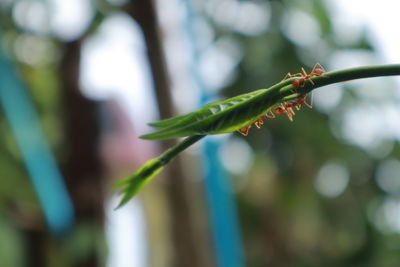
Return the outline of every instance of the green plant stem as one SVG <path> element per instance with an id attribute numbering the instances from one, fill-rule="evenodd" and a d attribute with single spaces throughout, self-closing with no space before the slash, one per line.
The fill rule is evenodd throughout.
<path id="1" fill-rule="evenodd" d="M 302 94 L 308 93 L 317 88 L 328 85 L 336 83 L 358 79 L 377 77 L 388 76 L 393 76 L 400 75 L 400 64 L 395 64 L 391 65 L 384 65 L 366 66 L 346 69 L 337 71 L 327 72 L 320 76 L 315 76 L 310 79 L 314 82 L 314 86 L 311 82 L 306 82 L 305 87 L 297 88 L 291 85 L 286 86 L 279 89 L 278 98 L 282 98 L 289 95 L 292 95 L 294 91 L 298 90 Z"/>
<path id="2" fill-rule="evenodd" d="M 163 166 L 167 164 L 178 154 L 187 148 L 201 139 L 207 135 L 193 135 L 195 136 L 190 136 L 186 138 L 182 141 L 172 147 L 168 149 L 164 152 L 158 157 L 159 161 L 162 165 Z"/>
<path id="3" fill-rule="evenodd" d="M 149 160 L 144 164 L 133 174 L 127 178 L 119 181 L 114 185 L 122 188 L 121 191 L 123 197 L 119 204 L 116 208 L 119 208 L 125 204 L 135 195 L 162 170 L 165 165 L 167 164 L 182 151 L 193 144 L 198 141 L 206 135 L 194 135 L 189 137 L 188 137 L 179 143 L 168 149 L 164 152 L 158 157 Z"/>

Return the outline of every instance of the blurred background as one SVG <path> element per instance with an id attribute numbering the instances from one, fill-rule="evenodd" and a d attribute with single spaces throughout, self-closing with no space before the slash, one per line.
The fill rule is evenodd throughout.
<path id="1" fill-rule="evenodd" d="M 269 266 L 397 266 L 400 261 L 400 106 L 400 82 L 398 78 L 370 79 L 349 82 L 318 89 L 313 94 L 314 109 L 302 108 L 291 123 L 283 116 L 266 122 L 261 130 L 251 129 L 248 138 L 236 133 L 208 137 L 186 151 L 126 206 L 115 211 L 119 198 L 112 185 L 116 180 L 127 176 L 147 160 L 156 156 L 175 142 L 145 142 L 137 137 L 153 130 L 145 123 L 193 111 L 205 103 L 268 87 L 282 79 L 287 72 L 296 73 L 304 66 L 308 71 L 318 61 L 328 71 L 363 65 L 400 63 L 399 2 L 394 0 L 304 0 L 300 1 L 264 0 L 0 0 L 0 266 L 106 267 Z"/>

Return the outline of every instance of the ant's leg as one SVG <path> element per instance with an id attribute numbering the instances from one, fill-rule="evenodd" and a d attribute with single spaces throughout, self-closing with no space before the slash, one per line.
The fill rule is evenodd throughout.
<path id="1" fill-rule="evenodd" d="M 289 71 L 282 80 L 283 81 L 290 78 L 295 77 L 298 75 L 296 74 L 291 74 Z"/>
<path id="2" fill-rule="evenodd" d="M 313 106 L 312 107 L 313 101 L 313 95 L 311 91 L 310 96 L 310 103 L 307 103 L 306 98 L 304 98 L 304 102 L 303 102 L 307 107 L 312 108 Z"/>
<path id="3" fill-rule="evenodd" d="M 263 124 L 264 124 L 263 119 L 262 117 L 260 118 L 256 121 L 255 120 L 254 124 L 258 129 L 260 129 Z"/>
<path id="4" fill-rule="evenodd" d="M 289 71 L 282 80 L 283 81 L 292 77 L 292 75 Z"/>
<path id="5" fill-rule="evenodd" d="M 298 85 L 301 87 L 304 87 L 306 85 L 306 81 L 309 81 L 314 87 L 315 83 L 311 80 L 312 76 L 311 75 L 307 75 L 307 76 L 299 82 L 302 82 Z"/>
<path id="6" fill-rule="evenodd" d="M 242 135 L 245 136 L 247 136 L 251 127 L 251 125 L 248 126 L 243 128 L 237 131 Z"/>
<path id="7" fill-rule="evenodd" d="M 248 134 L 248 132 L 244 133 L 246 132 L 241 131 L 242 129 L 241 130 L 237 130 L 237 132 L 241 134 L 243 136 L 247 136 Z"/>
<path id="8" fill-rule="evenodd" d="M 290 78 L 297 77 L 301 77 L 303 76 L 302 73 L 299 73 L 291 74 L 289 71 L 284 78 L 281 80 L 283 81 Z"/>
<path id="9" fill-rule="evenodd" d="M 288 111 L 286 111 L 286 113 L 288 117 L 288 118 L 292 123 L 293 121 L 293 115 Z"/>
<path id="10" fill-rule="evenodd" d="M 294 105 L 297 110 L 301 110 L 300 109 L 305 100 L 307 96 L 307 94 L 300 96 L 295 103 L 295 105 Z"/>
<path id="11" fill-rule="evenodd" d="M 304 68 L 302 67 L 301 69 L 303 74 L 301 75 L 304 77 L 306 77 L 308 75 Z"/>
<path id="12" fill-rule="evenodd" d="M 318 69 L 321 70 L 322 70 L 323 73 L 326 72 L 326 71 L 323 66 L 319 63 L 317 63 L 313 66 L 312 73 L 314 73 L 314 71 Z"/>
<path id="13" fill-rule="evenodd" d="M 303 77 L 303 74 L 301 73 L 296 73 L 291 75 L 293 76 L 291 77 Z"/>
<path id="14" fill-rule="evenodd" d="M 266 118 L 272 118 L 270 119 L 275 118 L 275 114 L 271 111 L 269 111 L 265 114 Z"/>
<path id="15" fill-rule="evenodd" d="M 294 117 L 295 113 L 292 107 L 289 107 L 288 110 Z"/>
<path id="16" fill-rule="evenodd" d="M 306 80 L 307 79 L 303 78 L 299 80 L 299 87 L 304 87 L 306 83 Z"/>
<path id="17" fill-rule="evenodd" d="M 308 108 L 312 108 L 313 96 L 311 91 L 310 103 L 307 103 L 307 95 L 304 96 L 304 99 L 303 97 L 300 105 L 303 104 L 307 106 Z"/>
<path id="18" fill-rule="evenodd" d="M 283 106 L 282 107 L 284 108 L 285 112 L 288 117 L 289 120 L 292 121 L 293 121 L 293 117 L 294 113 L 293 109 L 289 107 L 290 108 L 287 108 Z"/>
<path id="19" fill-rule="evenodd" d="M 316 63 L 313 68 L 311 73 L 309 73 L 313 76 L 321 76 L 326 78 L 330 78 L 325 74 L 326 70 L 322 67 L 322 65 L 318 63 Z"/>

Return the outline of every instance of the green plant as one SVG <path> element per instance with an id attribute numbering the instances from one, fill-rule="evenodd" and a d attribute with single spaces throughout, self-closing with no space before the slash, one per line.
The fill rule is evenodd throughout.
<path id="1" fill-rule="evenodd" d="M 132 175 L 127 178 L 117 182 L 115 186 L 120 188 L 123 197 L 118 207 L 122 206 L 126 203 L 137 193 L 177 155 L 182 151 L 207 135 L 227 133 L 239 130 L 253 123 L 265 114 L 272 111 L 283 103 L 296 100 L 317 88 L 331 84 L 350 80 L 384 76 L 400 75 L 400 65 L 395 65 L 365 66 L 324 73 L 323 75 L 308 77 L 304 84 L 300 86 L 294 86 L 292 82 L 299 79 L 299 77 L 293 77 L 282 81 L 266 89 L 262 89 L 217 102 L 208 104 L 198 110 L 185 115 L 151 123 L 149 125 L 159 128 L 159 131 L 141 136 L 140 138 L 152 140 L 159 140 L 183 137 L 188 137 L 181 142 L 167 150 L 158 157 L 148 161 Z"/>

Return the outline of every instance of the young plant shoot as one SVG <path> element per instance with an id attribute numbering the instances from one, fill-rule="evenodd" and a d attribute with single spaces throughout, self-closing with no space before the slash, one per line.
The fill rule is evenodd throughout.
<path id="1" fill-rule="evenodd" d="M 264 120 L 275 118 L 275 115 L 285 114 L 291 122 L 295 114 L 294 109 L 299 110 L 303 104 L 311 109 L 311 103 L 306 102 L 306 97 L 313 90 L 320 87 L 350 80 L 386 76 L 400 75 L 400 64 L 393 65 L 366 66 L 330 72 L 326 72 L 318 62 L 308 74 L 303 67 L 300 72 L 293 74 L 289 72 L 282 81 L 266 89 L 261 89 L 217 102 L 208 104 L 201 108 L 188 114 L 151 123 L 149 125 L 159 129 L 158 131 L 141 136 L 142 139 L 155 140 L 162 140 L 182 137 L 186 138 L 157 157 L 148 161 L 132 175 L 116 183 L 116 187 L 120 188 L 120 192 L 123 196 L 118 208 L 124 205 L 161 171 L 172 159 L 185 149 L 207 135 L 228 133 L 237 131 L 244 136 L 248 135 L 252 125 L 259 129 L 264 124 Z"/>

